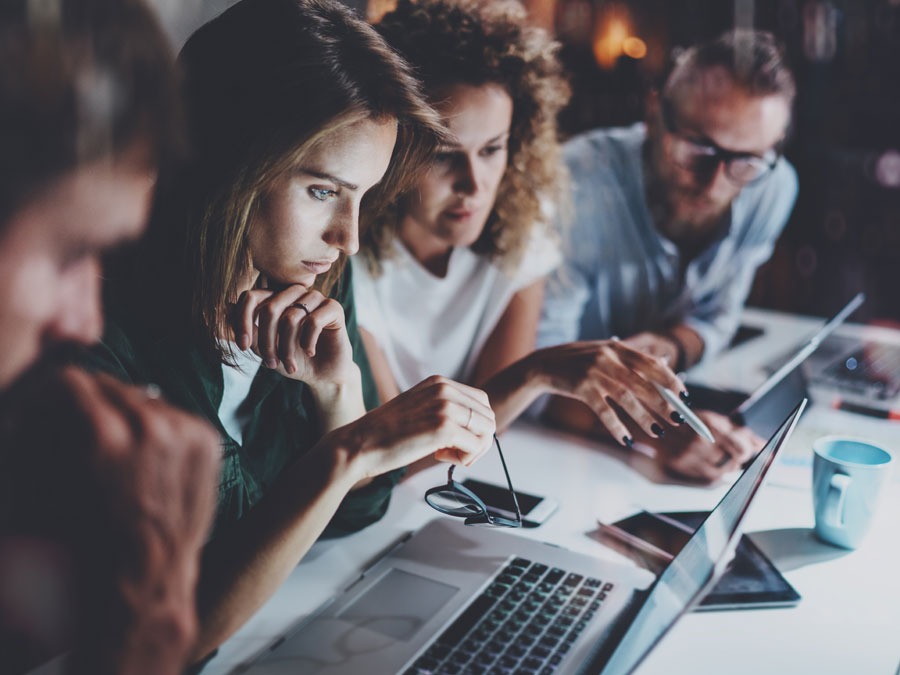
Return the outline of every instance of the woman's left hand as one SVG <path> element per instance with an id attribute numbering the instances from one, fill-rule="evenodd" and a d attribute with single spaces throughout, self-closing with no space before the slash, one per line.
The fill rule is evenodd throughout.
<path id="1" fill-rule="evenodd" d="M 728 417 L 714 412 L 701 410 L 696 413 L 708 426 L 716 439 L 716 443 L 710 443 L 687 426 L 675 431 L 663 441 L 650 441 L 657 453 L 657 460 L 663 468 L 676 475 L 704 482 L 713 482 L 725 474 L 739 468 L 756 454 L 764 445 L 765 441 L 748 428 L 734 424 Z"/>
<path id="2" fill-rule="evenodd" d="M 352 358 L 352 348 L 346 328 L 343 307 L 336 301 L 301 285 L 293 285 L 277 292 L 271 289 L 253 289 L 242 293 L 233 309 L 232 324 L 238 346 L 242 349 L 250 348 L 262 358 L 265 365 L 287 377 L 310 384 L 323 383 L 342 384 L 358 378 L 358 369 Z"/>

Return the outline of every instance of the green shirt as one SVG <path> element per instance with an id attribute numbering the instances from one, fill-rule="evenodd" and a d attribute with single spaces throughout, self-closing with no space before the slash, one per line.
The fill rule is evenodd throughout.
<path id="1" fill-rule="evenodd" d="M 246 415 L 242 445 L 229 437 L 217 416 L 224 389 L 221 362 L 216 358 L 208 358 L 186 337 L 176 337 L 143 321 L 137 307 L 126 307 L 120 304 L 110 308 L 103 341 L 86 355 L 83 364 L 90 369 L 106 371 L 130 382 L 141 384 L 152 383 L 160 387 L 167 402 L 205 418 L 213 424 L 222 437 L 223 452 L 218 505 L 213 536 L 241 518 L 258 502 L 286 468 L 313 446 L 321 436 L 311 391 L 306 384 L 282 376 L 261 366 L 241 410 Z M 379 477 L 366 486 L 347 495 L 325 532 L 325 536 L 336 536 L 355 531 L 378 520 L 387 509 L 391 489 L 403 472 L 395 471 Z M 332 296 L 344 307 L 347 327 L 355 360 L 361 371 L 365 405 L 369 410 L 378 405 L 378 395 L 356 322 L 351 279 L 351 269 L 348 265 Z"/>

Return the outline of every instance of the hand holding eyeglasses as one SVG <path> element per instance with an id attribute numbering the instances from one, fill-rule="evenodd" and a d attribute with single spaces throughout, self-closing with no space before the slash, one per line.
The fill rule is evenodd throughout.
<path id="1" fill-rule="evenodd" d="M 491 513 L 481 498 L 462 484 L 454 480 L 453 475 L 455 466 L 450 465 L 447 483 L 430 489 L 425 493 L 425 500 L 433 508 L 444 514 L 464 518 L 465 525 L 484 525 L 517 528 L 522 526 L 522 515 L 497 435 L 493 434 L 493 439 L 496 445 L 508 486 L 511 503 L 516 519 L 510 519 Z"/>
<path id="2" fill-rule="evenodd" d="M 322 442 L 345 448 L 350 454 L 349 461 L 353 480 L 370 478 L 432 455 L 439 461 L 469 466 L 490 448 L 496 426 L 487 395 L 483 391 L 440 376 L 432 376 L 355 421 L 326 435 Z"/>

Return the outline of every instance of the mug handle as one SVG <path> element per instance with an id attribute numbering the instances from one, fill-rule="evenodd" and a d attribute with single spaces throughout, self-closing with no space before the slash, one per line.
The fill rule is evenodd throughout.
<path id="1" fill-rule="evenodd" d="M 825 500 L 824 511 L 824 520 L 829 526 L 836 527 L 843 527 L 844 523 L 844 505 L 848 488 L 850 484 L 850 476 L 846 474 L 837 472 L 831 476 Z"/>

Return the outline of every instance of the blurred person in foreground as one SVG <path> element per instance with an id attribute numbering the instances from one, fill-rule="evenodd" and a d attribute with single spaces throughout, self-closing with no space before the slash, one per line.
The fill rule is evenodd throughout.
<path id="1" fill-rule="evenodd" d="M 796 84 L 771 33 L 737 30 L 684 50 L 675 60 L 660 89 L 648 95 L 646 121 L 626 128 L 595 129 L 569 141 L 564 152 L 572 176 L 575 216 L 564 263 L 548 286 L 538 338 L 541 347 L 579 340 L 621 337 L 625 343 L 666 360 L 679 372 L 724 349 L 735 332 L 757 268 L 768 259 L 792 209 L 797 193 L 796 173 L 781 154 L 790 123 Z M 741 465 L 762 443 L 752 432 L 735 427 L 723 416 L 704 411 L 700 413 L 720 442 L 710 445 L 688 429 L 678 429 L 664 444 L 652 439 L 661 463 L 671 472 L 708 481 Z M 544 413 L 551 421 L 589 433 L 602 429 L 592 413 L 576 401 L 559 397 L 550 401 Z"/>
<path id="2" fill-rule="evenodd" d="M 68 345 L 96 343 L 103 329 L 100 293 L 102 254 L 144 231 L 158 165 L 177 149 L 179 134 L 170 50 L 152 15 L 139 0 L 62 0 L 44 3 L 14 0 L 0 9 L 0 409 L 0 672 L 19 673 L 71 648 L 71 654 L 58 664 L 68 672 L 99 674 L 180 673 L 196 635 L 195 589 L 199 558 L 212 516 L 219 449 L 217 437 L 207 425 L 169 407 L 154 390 L 123 385 L 109 377 L 54 366 L 57 352 Z M 48 477 L 34 490 L 17 490 L 22 477 L 32 471 Z"/>

